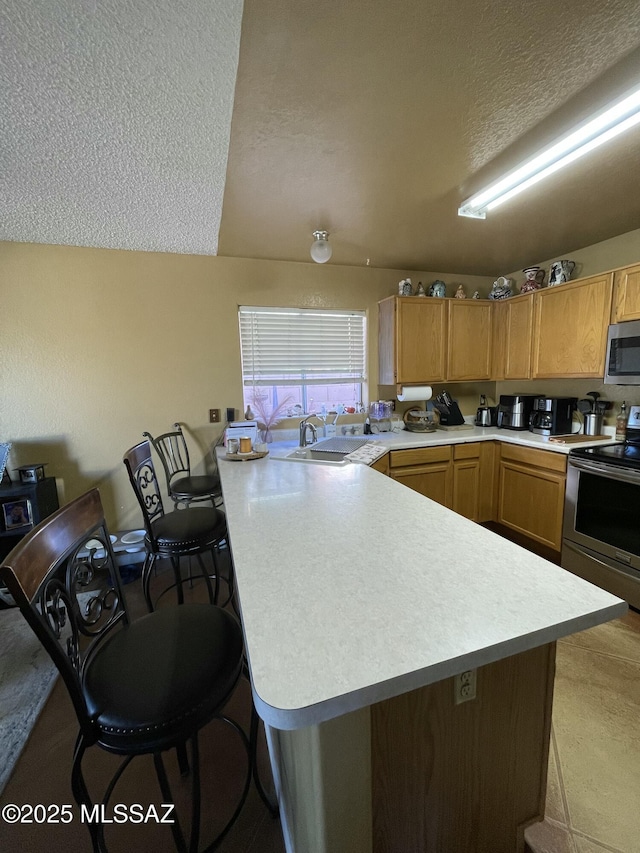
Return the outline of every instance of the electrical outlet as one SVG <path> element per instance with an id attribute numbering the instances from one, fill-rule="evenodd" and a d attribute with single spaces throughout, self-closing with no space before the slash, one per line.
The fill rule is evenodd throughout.
<path id="1" fill-rule="evenodd" d="M 454 697 L 456 705 L 464 702 L 472 700 L 476 698 L 476 681 L 477 671 L 475 669 L 462 672 L 454 678 Z"/>
<path id="2" fill-rule="evenodd" d="M 210 423 L 220 423 L 220 409 L 209 409 L 209 419 Z"/>

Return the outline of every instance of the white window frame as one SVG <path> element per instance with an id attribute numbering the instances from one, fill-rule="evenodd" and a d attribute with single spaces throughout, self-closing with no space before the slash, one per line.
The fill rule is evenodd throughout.
<path id="1" fill-rule="evenodd" d="M 367 381 L 367 319 L 365 310 L 292 308 L 286 307 L 239 306 L 239 318 L 243 387 L 256 389 L 261 386 L 287 386 L 336 385 L 354 383 L 364 386 Z"/>

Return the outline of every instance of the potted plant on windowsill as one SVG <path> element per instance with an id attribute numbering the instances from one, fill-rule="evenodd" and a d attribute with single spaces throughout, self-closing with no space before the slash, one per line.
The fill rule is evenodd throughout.
<path id="1" fill-rule="evenodd" d="M 272 443 L 273 439 L 272 428 L 282 419 L 284 411 L 293 398 L 289 396 L 286 398 L 275 407 L 269 409 L 269 399 L 267 394 L 261 395 L 254 392 L 252 399 L 252 407 L 256 417 L 258 428 L 261 434 L 261 440 L 266 443 Z"/>

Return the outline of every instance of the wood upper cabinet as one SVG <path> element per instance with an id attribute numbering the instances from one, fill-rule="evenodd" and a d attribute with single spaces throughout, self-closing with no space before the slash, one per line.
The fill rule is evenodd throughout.
<path id="1" fill-rule="evenodd" d="M 563 454 L 502 443 L 500 449 L 498 497 L 496 521 L 556 551 L 561 550 L 567 459 Z"/>
<path id="2" fill-rule="evenodd" d="M 606 341 L 612 301 L 613 273 L 609 273 L 545 289 L 533 294 L 534 306 L 533 355 L 532 378 L 570 377 L 575 378 L 602 378 L 604 373 Z"/>
<path id="3" fill-rule="evenodd" d="M 493 363 L 492 378 L 498 380 L 521 379 L 531 379 L 531 371 L 533 320 L 533 300 L 529 293 L 498 301 L 494 305 L 493 348 Z"/>
<path id="4" fill-rule="evenodd" d="M 640 264 L 619 270 L 614 273 L 614 291 L 613 306 L 611 322 L 620 322 L 640 319 Z"/>
<path id="5" fill-rule="evenodd" d="M 447 324 L 447 300 L 434 298 L 402 297 L 394 296 L 379 302 L 379 383 L 386 385 L 445 381 L 445 344 Z"/>
<path id="6" fill-rule="evenodd" d="M 449 299 L 448 304 L 448 321 L 446 379 L 452 381 L 474 381 L 492 379 L 492 330 L 493 304 L 487 300 L 473 300 Z"/>

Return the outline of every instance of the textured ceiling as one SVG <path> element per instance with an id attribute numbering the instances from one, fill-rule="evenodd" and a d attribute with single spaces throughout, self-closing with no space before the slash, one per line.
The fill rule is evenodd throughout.
<path id="1" fill-rule="evenodd" d="M 640 226 L 640 193 L 637 186 L 640 129 L 562 175 L 554 177 L 479 221 L 458 218 L 459 203 L 499 171 L 513 165 L 615 95 L 640 82 L 640 17 L 636 0 L 583 0 L 559 4 L 556 0 L 451 1 L 325 0 L 320 4 L 297 0 L 246 0 L 219 252 L 229 255 L 307 260 L 312 230 L 329 229 L 334 252 L 331 263 L 403 268 L 491 274 L 507 272 Z"/>
<path id="2" fill-rule="evenodd" d="M 217 0 L 213 2 L 182 0 L 0 0 L 0 142 L 0 239 L 47 243 L 192 253 L 216 254 L 224 186 L 242 14 L 242 0 Z"/>
<path id="3" fill-rule="evenodd" d="M 636 0 L 428 0 L 322 0 L 102 0 L 0 0 L 0 157 L 0 239 L 306 261 L 314 229 L 328 229 L 334 252 L 330 263 L 482 274 L 507 272 L 640 227 L 639 128 L 478 221 L 458 218 L 458 204 L 487 182 L 640 81 L 640 22 Z"/>

